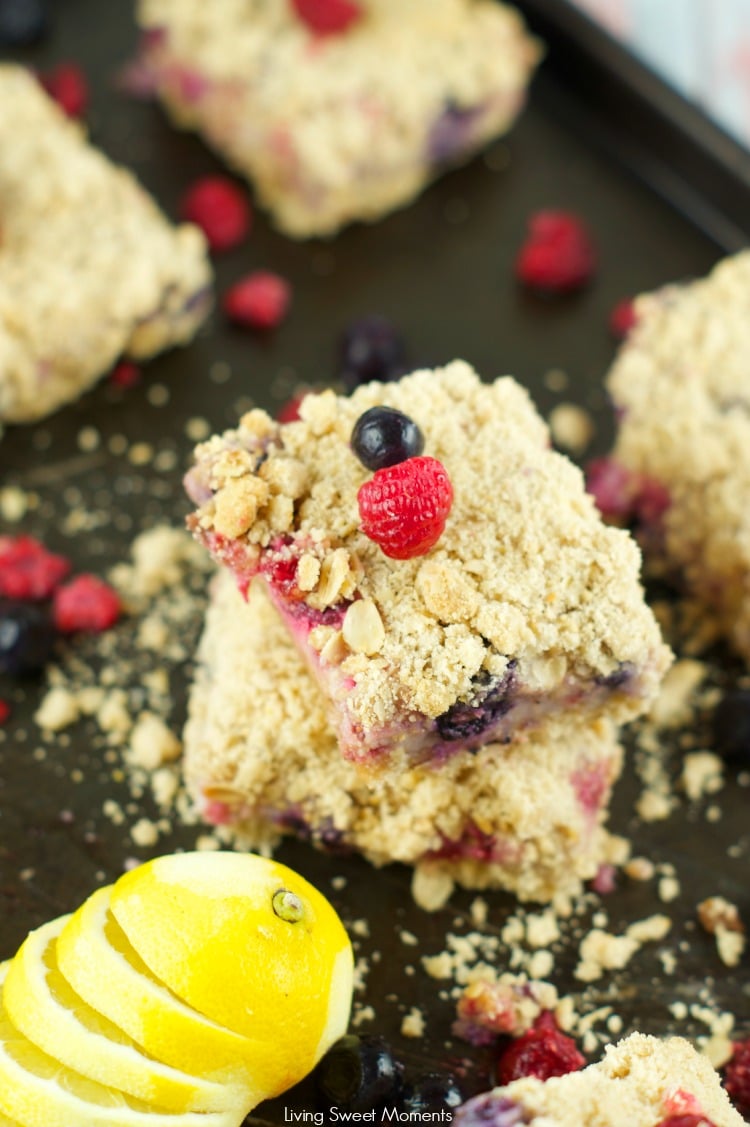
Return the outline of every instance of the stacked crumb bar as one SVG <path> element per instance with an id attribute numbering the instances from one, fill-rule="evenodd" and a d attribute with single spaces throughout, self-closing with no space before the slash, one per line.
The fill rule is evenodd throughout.
<path id="1" fill-rule="evenodd" d="M 234 586 L 221 579 L 214 589 L 186 741 L 190 787 L 208 820 L 234 827 L 256 843 L 291 831 L 327 847 L 359 849 L 378 864 L 397 859 L 415 865 L 424 880 L 511 888 L 524 898 L 545 899 L 577 889 L 607 859 L 610 842 L 603 828 L 611 788 L 622 763 L 616 727 L 647 709 L 670 659 L 639 585 L 639 551 L 626 533 L 603 525 L 574 465 L 549 449 L 548 432 L 523 389 L 508 377 L 484 385 L 468 365 L 457 361 L 441 370 L 418 372 L 394 384 L 368 384 L 346 399 L 328 391 L 304 398 L 299 421 L 280 425 L 258 409 L 243 417 L 238 428 L 201 445 L 185 484 L 198 509 L 189 520 L 195 534 L 234 577 Z M 356 491 L 370 475 L 349 447 L 353 425 L 365 410 L 384 403 L 415 420 L 425 435 L 425 452 L 442 461 L 454 485 L 454 503 L 443 534 L 428 555 L 392 560 L 360 531 Z M 349 627 L 366 606 L 371 637 Z"/>
<path id="2" fill-rule="evenodd" d="M 540 53 L 515 11 L 491 0 L 357 0 L 361 17 L 337 33 L 319 35 L 298 16 L 293 0 L 211 0 L 139 0 L 139 22 L 144 32 L 143 57 L 162 101 L 177 124 L 197 130 L 234 168 L 246 175 L 281 229 L 296 237 L 331 234 L 350 221 L 374 219 L 410 201 L 445 166 L 462 162 L 510 127 L 523 105 L 527 85 Z"/>
<path id="3" fill-rule="evenodd" d="M 671 286 L 637 299 L 637 324 L 622 347 L 607 381 L 618 415 L 618 435 L 611 462 L 592 484 L 605 514 L 633 519 L 650 562 L 678 582 L 704 607 L 708 618 L 746 660 L 750 660 L 750 510 L 746 502 L 750 489 L 750 251 L 723 260 L 709 276 L 689 283 Z"/>
<path id="4" fill-rule="evenodd" d="M 195 333 L 210 309 L 211 272 L 202 235 L 194 226 L 172 227 L 130 172 L 116 167 L 85 141 L 80 128 L 65 117 L 26 68 L 3 63 L 0 67 L 0 106 L 13 108 L 0 115 L 0 422 L 28 422 L 43 417 L 85 391 L 121 357 L 146 358 L 172 345 L 187 342 Z"/>

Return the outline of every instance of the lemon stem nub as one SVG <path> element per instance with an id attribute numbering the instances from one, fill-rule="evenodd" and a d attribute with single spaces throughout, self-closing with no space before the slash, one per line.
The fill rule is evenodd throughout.
<path id="1" fill-rule="evenodd" d="M 286 889 L 283 888 L 276 891 L 272 898 L 272 905 L 274 913 L 283 920 L 290 923 L 297 923 L 304 917 L 304 907 L 302 902 L 298 896 Z"/>

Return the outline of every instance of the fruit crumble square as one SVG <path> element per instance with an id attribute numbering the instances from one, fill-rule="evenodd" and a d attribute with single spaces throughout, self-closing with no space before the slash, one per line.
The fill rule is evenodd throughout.
<path id="1" fill-rule="evenodd" d="M 618 433 L 611 461 L 594 465 L 590 485 L 605 514 L 634 521 L 648 558 L 663 573 L 676 579 L 706 607 L 716 625 L 746 660 L 750 660 L 750 514 L 746 502 L 750 485 L 750 394 L 747 387 L 750 362 L 750 251 L 723 260 L 706 278 L 666 288 L 636 300 L 636 323 L 618 354 L 607 383 L 618 414 Z"/>
<path id="2" fill-rule="evenodd" d="M 537 1123 L 540 1127 L 743 1127 L 744 1119 L 732 1106 L 711 1063 L 682 1038 L 674 1037 L 663 1040 L 635 1033 L 616 1044 L 608 1046 L 602 1060 L 581 1070 L 543 1080 L 532 1077 L 521 1079 L 470 1100 L 456 1111 L 453 1121 L 457 1127 L 531 1127 Z"/>
<path id="3" fill-rule="evenodd" d="M 272 4 L 251 0 L 140 0 L 138 19 L 143 31 L 143 60 L 160 97 L 178 126 L 195 129 L 249 180 L 281 229 L 295 237 L 327 235 L 354 220 L 372 220 L 412 200 L 444 167 L 462 162 L 510 127 L 522 107 L 526 87 L 540 52 L 515 11 L 492 0 L 315 0 L 279 0 Z"/>
<path id="4" fill-rule="evenodd" d="M 195 536 L 233 573 L 242 590 L 258 572 L 323 690 L 344 756 L 375 767 L 400 750 L 415 762 L 507 740 L 555 713 L 587 723 L 603 716 L 618 724 L 642 713 L 654 695 L 670 658 L 639 584 L 639 550 L 627 533 L 603 525 L 576 466 L 549 448 L 548 432 L 525 391 L 509 377 L 484 385 L 468 364 L 458 361 L 441 370 L 418 372 L 395 383 L 371 383 L 342 398 L 329 391 L 304 397 L 299 420 L 281 425 L 257 408 L 243 417 L 238 428 L 199 445 L 185 486 L 199 509 L 188 519 Z M 360 457 L 371 466 L 396 459 L 372 476 Z"/>
<path id="5" fill-rule="evenodd" d="M 0 422 L 28 422 L 42 417 L 84 392 L 123 355 L 144 359 L 173 344 L 185 343 L 193 336 L 209 311 L 211 274 L 202 234 L 192 226 L 173 228 L 130 173 L 113 165 L 83 139 L 80 127 L 68 120 L 24 67 L 0 64 L 0 104 L 13 110 L 0 115 Z"/>
<path id="6" fill-rule="evenodd" d="M 546 901 L 558 894 L 577 894 L 583 880 L 593 877 L 616 843 L 603 828 L 611 786 L 620 771 L 621 753 L 613 726 L 607 721 L 580 722 L 557 718 L 517 741 L 458 753 L 443 763 L 413 766 L 402 757 L 374 777 L 341 757 L 326 712 L 326 703 L 258 578 L 251 584 L 246 605 L 228 573 L 221 571 L 214 582 L 184 740 L 186 783 L 201 815 L 211 823 L 229 828 L 244 844 L 259 850 L 274 846 L 283 834 L 294 834 L 328 850 L 357 850 L 377 865 L 397 861 L 416 866 L 415 897 L 426 887 L 430 897 L 448 895 L 454 881 L 471 888 L 504 887 L 527 899 Z"/>

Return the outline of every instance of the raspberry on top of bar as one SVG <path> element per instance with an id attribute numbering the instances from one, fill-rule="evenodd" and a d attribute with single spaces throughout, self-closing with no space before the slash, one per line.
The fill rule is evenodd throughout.
<path id="1" fill-rule="evenodd" d="M 212 273 L 203 236 L 193 225 L 172 226 L 133 174 L 113 164 L 85 140 L 81 127 L 67 118 L 25 67 L 0 64 L 0 369 L 0 421 L 32 422 L 80 395 L 124 355 L 142 359 L 172 345 L 188 342 L 210 310 Z"/>
<path id="2" fill-rule="evenodd" d="M 303 398 L 299 420 L 279 425 L 260 409 L 245 414 L 238 428 L 199 445 L 185 486 L 198 508 L 188 521 L 196 536 L 245 588 L 254 574 L 263 574 L 274 602 L 325 691 L 343 755 L 373 765 L 398 747 L 417 760 L 443 758 L 454 750 L 508 740 L 553 712 L 626 721 L 645 710 L 670 660 L 639 583 L 640 551 L 626 532 L 603 525 L 577 467 L 549 448 L 548 432 L 524 389 L 507 376 L 485 385 L 467 364 L 457 361 L 438 371 L 420 371 L 396 383 L 363 385 L 349 398 L 328 391 Z M 392 559 L 361 531 L 357 492 L 372 476 L 350 448 L 353 427 L 365 411 L 382 403 L 411 417 L 425 436 L 424 452 L 444 465 L 455 495 L 441 535 L 428 553 L 409 559 Z"/>

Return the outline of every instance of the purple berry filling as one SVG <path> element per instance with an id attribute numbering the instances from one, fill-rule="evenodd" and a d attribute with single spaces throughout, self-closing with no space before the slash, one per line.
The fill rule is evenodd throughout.
<path id="1" fill-rule="evenodd" d="M 630 662 L 623 662 L 610 674 L 606 676 L 597 676 L 596 683 L 605 688 L 612 690 L 620 689 L 625 690 L 629 687 L 634 685 L 637 675 L 637 670 L 634 664 Z"/>
<path id="2" fill-rule="evenodd" d="M 496 724 L 513 706 L 513 692 L 517 662 L 511 659 L 504 675 L 499 679 L 493 679 L 487 674 L 477 675 L 474 679 L 475 692 L 471 702 L 457 702 L 436 719 L 437 730 L 444 741 L 465 740 L 478 736 Z"/>
<path id="3" fill-rule="evenodd" d="M 490 1092 L 476 1097 L 468 1101 L 457 1110 L 453 1120 L 455 1127 L 516 1127 L 530 1122 L 522 1108 L 514 1102 L 503 1097 L 497 1096 Z"/>
<path id="4" fill-rule="evenodd" d="M 480 105 L 465 110 L 449 104 L 433 126 L 428 139 L 428 156 L 431 163 L 439 166 L 450 162 L 463 154 L 474 143 L 475 124 L 484 111 L 485 105 Z"/>

